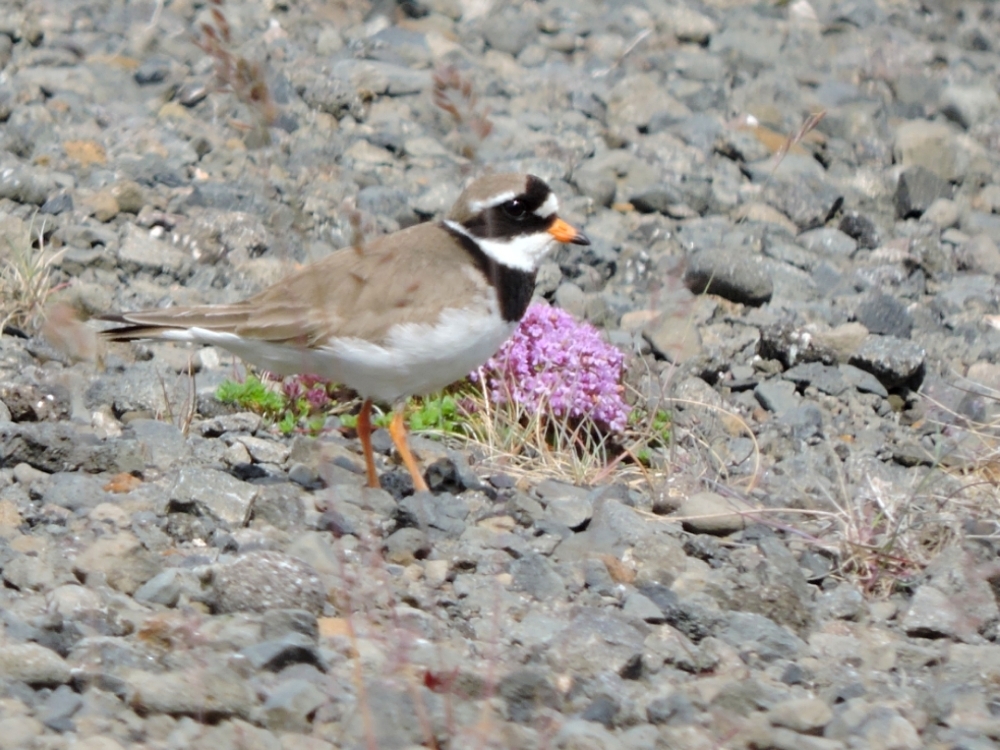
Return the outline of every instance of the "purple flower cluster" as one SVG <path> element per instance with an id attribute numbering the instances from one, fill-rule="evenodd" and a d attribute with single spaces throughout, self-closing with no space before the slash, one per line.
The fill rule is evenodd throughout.
<path id="1" fill-rule="evenodd" d="M 630 409 L 623 400 L 621 381 L 624 357 L 618 349 L 602 340 L 597 329 L 585 322 L 577 322 L 568 312 L 542 304 L 534 304 L 529 307 L 516 332 L 484 366 L 486 383 L 492 398 L 501 404 L 510 400 L 530 411 L 545 409 L 556 417 L 581 419 L 588 418 L 607 431 L 620 432 L 625 429 Z"/>
<path id="2" fill-rule="evenodd" d="M 301 404 L 308 407 L 310 411 L 317 411 L 328 406 L 331 401 L 329 390 L 330 382 L 316 375 L 302 374 L 285 378 L 282 383 L 282 392 L 290 404 Z"/>

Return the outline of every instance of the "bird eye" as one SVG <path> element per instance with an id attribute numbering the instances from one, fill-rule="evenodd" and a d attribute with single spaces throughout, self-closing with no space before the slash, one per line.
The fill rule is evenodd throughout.
<path id="1" fill-rule="evenodd" d="M 521 220 L 525 217 L 527 210 L 523 202 L 517 199 L 513 199 L 502 204 L 502 208 L 505 214 L 512 219 L 517 220 Z"/>

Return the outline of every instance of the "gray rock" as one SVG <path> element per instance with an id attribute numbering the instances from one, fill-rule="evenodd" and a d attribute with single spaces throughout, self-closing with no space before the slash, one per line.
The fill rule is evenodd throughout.
<path id="1" fill-rule="evenodd" d="M 640 672 L 644 637 L 642 632 L 619 613 L 589 608 L 581 608 L 573 616 L 567 628 L 549 649 L 547 659 L 554 668 L 570 670 L 584 678 L 604 672 L 612 672 L 626 679 L 635 679 Z"/>
<path id="2" fill-rule="evenodd" d="M 279 529 L 290 530 L 300 528 L 305 524 L 306 510 L 301 493 L 295 484 L 287 483 L 270 484 L 260 488 L 253 503 L 252 516 L 254 520 L 264 521 Z M 290 469 L 289 478 L 294 480 Z"/>
<path id="3" fill-rule="evenodd" d="M 357 208 L 377 217 L 384 217 L 394 220 L 402 229 L 417 223 L 418 217 L 410 206 L 408 193 L 403 190 L 381 186 L 368 186 L 359 191 L 357 198 Z"/>
<path id="4" fill-rule="evenodd" d="M 952 192 L 949 184 L 936 174 L 923 166 L 917 165 L 906 169 L 900 175 L 894 198 L 896 214 L 900 219 L 918 218 L 937 200 L 943 198 L 950 198 Z"/>
<path id="5" fill-rule="evenodd" d="M 463 497 L 445 493 L 436 495 L 426 492 L 422 492 L 407 497 L 400 502 L 397 513 L 397 519 L 401 526 L 414 526 L 425 530 L 432 529 L 443 532 L 446 536 L 454 538 L 460 537 L 466 528 L 465 519 L 470 511 Z"/>
<path id="6" fill-rule="evenodd" d="M 828 227 L 824 227 L 804 232 L 798 236 L 797 241 L 808 249 L 816 253 L 832 259 L 845 259 L 850 257 L 857 249 L 859 242 L 841 230 Z"/>
<path id="7" fill-rule="evenodd" d="M 838 229 L 853 239 L 857 241 L 859 247 L 867 249 L 875 249 L 880 243 L 880 234 L 874 222 L 867 216 L 854 211 L 850 211 L 845 213 L 838 225 Z"/>
<path id="8" fill-rule="evenodd" d="M 925 570 L 925 581 L 917 590 L 901 622 L 907 634 L 923 637 L 950 637 L 968 641 L 977 639 L 979 631 L 1000 618 L 1000 610 L 988 582 L 975 572 L 976 563 L 973 557 L 958 547 L 942 550 Z"/>
<path id="9" fill-rule="evenodd" d="M 732 301 L 750 305 L 761 305 L 769 300 L 773 292 L 773 285 L 759 259 L 727 250 L 702 250 L 689 256 L 689 263 L 685 273 L 684 280 L 687 287 L 696 294 L 716 294 Z"/>
<path id="10" fill-rule="evenodd" d="M 688 496 L 682 502 L 676 513 L 681 518 L 685 528 L 695 533 L 706 533 L 724 535 L 740 530 L 746 525 L 746 517 L 744 513 L 748 509 L 740 503 L 712 492 L 699 492 Z"/>
<path id="11" fill-rule="evenodd" d="M 761 615 L 745 612 L 731 612 L 727 621 L 717 632 L 717 637 L 740 651 L 751 651 L 764 661 L 773 661 L 779 659 L 793 659 L 806 648 L 806 644 L 786 628 L 779 625 L 772 620 Z"/>
<path id="12" fill-rule="evenodd" d="M 994 239 L 986 234 L 978 234 L 962 245 L 957 252 L 959 267 L 971 271 L 995 275 L 1000 274 L 1000 249 Z"/>
<path id="13" fill-rule="evenodd" d="M 779 415 L 790 411 L 800 406 L 801 400 L 796 391 L 796 384 L 788 380 L 770 380 L 759 383 L 754 389 L 754 395 L 760 404 L 769 411 Z"/>
<path id="14" fill-rule="evenodd" d="M 390 63 L 368 60 L 344 59 L 334 64 L 332 74 L 335 78 L 348 81 L 356 92 L 362 92 L 366 96 L 373 94 L 384 94 L 394 96 L 418 93 L 428 88 L 431 83 L 431 75 L 428 71 L 412 70 L 407 67 Z"/>
<path id="15" fill-rule="evenodd" d="M 893 149 L 894 159 L 905 167 L 921 166 L 931 171 L 943 180 L 950 182 L 960 180 L 968 168 L 970 157 L 958 143 L 954 130 L 944 123 L 921 120 L 914 120 L 902 124 L 897 128 Z"/>
<path id="16" fill-rule="evenodd" d="M 544 519 L 562 525 L 574 530 L 578 530 L 592 519 L 593 511 L 592 501 L 585 497 L 568 495 L 549 499 L 545 508 Z"/>
<path id="17" fill-rule="evenodd" d="M 385 540 L 385 551 L 387 560 L 397 564 L 408 565 L 419 559 L 423 559 L 427 557 L 432 548 L 426 533 L 420 529 L 409 527 L 404 527 L 394 532 Z"/>
<path id="18" fill-rule="evenodd" d="M 768 204 L 782 212 L 801 230 L 807 230 L 822 226 L 836 211 L 843 202 L 843 196 L 840 191 L 821 178 L 814 175 L 804 174 L 792 178 L 778 179 L 770 181 L 764 191 L 764 197 Z"/>
<path id="19" fill-rule="evenodd" d="M 831 590 L 822 594 L 817 603 L 819 617 L 856 621 L 860 620 L 867 611 L 867 605 L 862 594 L 856 587 L 846 584 L 842 584 Z"/>
<path id="20" fill-rule="evenodd" d="M 531 553 L 515 561 L 510 566 L 510 571 L 513 581 L 513 586 L 517 589 L 525 592 L 542 601 L 564 597 L 566 592 L 565 583 L 548 558 L 536 553 Z"/>
<path id="21" fill-rule="evenodd" d="M 179 471 L 176 481 L 170 491 L 170 509 L 175 512 L 185 512 L 207 516 L 222 522 L 231 527 L 240 527 L 247 523 L 258 491 L 257 487 L 241 481 L 222 471 L 189 467 L 184 467 Z"/>
<path id="22" fill-rule="evenodd" d="M 96 473 L 101 472 L 121 473 L 142 472 L 144 464 L 138 444 L 130 440 L 116 440 L 102 441 L 91 432 L 68 423 L 0 423 L 0 467 L 13 467 L 21 462 L 48 473 L 79 470 Z"/>
<path id="23" fill-rule="evenodd" d="M 514 12 L 510 8 L 491 15 L 484 25 L 483 32 L 483 37 L 489 46 L 501 52 L 505 52 L 516 57 L 538 34 L 535 25 L 529 17 L 523 14 Z"/>
<path id="24" fill-rule="evenodd" d="M 564 723 L 554 738 L 555 746 L 567 750 L 624 750 L 624 746 L 616 735 L 600 724 L 580 718 L 581 719 L 572 719 Z"/>
<path id="25" fill-rule="evenodd" d="M 326 587 L 317 572 L 309 565 L 293 557 L 275 552 L 249 552 L 233 561 L 212 566 L 211 571 L 210 589 L 206 597 L 218 613 L 243 612 L 261 612 L 277 608 L 283 609 L 298 608 L 317 614 L 323 611 L 326 600 Z"/>
<path id="26" fill-rule="evenodd" d="M 246 449 L 254 463 L 267 464 L 274 466 L 284 465 L 290 454 L 290 447 L 283 442 L 246 435 L 235 436 L 234 444 L 240 444 Z"/>
<path id="27" fill-rule="evenodd" d="M 1000 97 L 993 86 L 980 84 L 966 85 L 953 84 L 944 88 L 941 94 L 941 110 L 944 115 L 966 129 L 986 121 L 1000 112 Z"/>
<path id="28" fill-rule="evenodd" d="M 138 588 L 132 596 L 137 601 L 158 604 L 168 607 L 176 606 L 182 593 L 193 595 L 200 593 L 200 584 L 193 572 L 174 568 L 168 568 L 149 579 Z"/>
<path id="29" fill-rule="evenodd" d="M 161 273 L 184 279 L 192 269 L 192 259 L 185 253 L 156 237 L 148 231 L 132 225 L 126 225 L 126 230 L 123 234 L 118 252 L 119 265 L 128 272 L 146 271 L 156 274 Z"/>
<path id="30" fill-rule="evenodd" d="M 874 375 L 887 388 L 893 388 L 901 385 L 914 383 L 918 385 L 923 373 L 926 353 L 922 347 L 910 341 L 889 336 L 869 335 L 851 359 L 851 364 Z"/>
<path id="31" fill-rule="evenodd" d="M 892 336 L 903 339 L 909 339 L 914 324 L 913 319 L 906 307 L 896 299 L 880 292 L 876 292 L 867 296 L 858 307 L 855 313 L 856 320 L 865 326 L 870 333 Z"/>
<path id="32" fill-rule="evenodd" d="M 987 236 L 995 242 L 1000 242 L 1000 215 L 980 211 L 970 210 L 962 213 L 960 225 L 961 231 L 970 236 L 983 235 Z"/>
<path id="33" fill-rule="evenodd" d="M 291 679 L 283 682 L 269 694 L 263 706 L 266 726 L 273 731 L 307 733 L 312 729 L 311 717 L 328 699 L 315 685 L 301 679 Z"/>
<path id="34" fill-rule="evenodd" d="M 322 662 L 315 639 L 301 633 L 291 632 L 279 638 L 254 644 L 241 650 L 241 655 L 248 660 L 255 670 L 265 670 L 278 672 L 293 664 L 302 663 L 322 666 Z"/>
<path id="35" fill-rule="evenodd" d="M 106 482 L 97 478 L 77 473 L 63 472 L 58 472 L 51 475 L 43 488 L 40 488 L 43 502 L 75 511 L 87 508 L 92 508 L 103 502 L 113 502 L 112 496 L 101 488 Z"/>
<path id="36" fill-rule="evenodd" d="M 36 686 L 52 686 L 67 683 L 71 677 L 70 667 L 57 653 L 36 643 L 7 643 L 0 651 L 0 673 L 8 679 L 20 681 Z"/>
<path id="37" fill-rule="evenodd" d="M 162 471 L 166 470 L 190 456 L 191 452 L 188 446 L 184 435 L 177 427 L 170 423 L 157 420 L 141 419 L 136 419 L 129 422 L 128 430 L 142 446 L 149 467 Z"/>
<path id="38" fill-rule="evenodd" d="M 505 675 L 498 684 L 498 694 L 506 703 L 506 717 L 511 721 L 519 723 L 530 723 L 540 709 L 555 708 L 559 706 L 559 697 L 549 677 L 541 670 L 529 668 L 522 668 Z"/>
<path id="39" fill-rule="evenodd" d="M 41 722 L 31 716 L 23 715 L 13 715 L 0 718 L 0 749 L 5 750 L 19 750 L 33 745 L 36 738 L 40 740 L 44 736 L 45 728 Z"/>
<path id="40" fill-rule="evenodd" d="M 17 383 L 0 383 L 0 399 L 6 406 L 10 413 L 10 419 L 15 422 L 65 419 L 70 416 L 70 394 L 66 388 L 56 385 L 32 385 Z"/>
<path id="41" fill-rule="evenodd" d="M 264 613 L 262 625 L 262 636 L 267 639 L 277 639 L 291 633 L 305 635 L 314 642 L 319 636 L 317 617 L 314 613 L 300 609 L 275 609 Z"/>
<path id="42" fill-rule="evenodd" d="M 72 717 L 83 705 L 83 701 L 79 694 L 67 685 L 60 685 L 48 698 L 39 717 L 47 728 L 60 733 L 75 730 L 75 726 L 72 721 Z"/>
<path id="43" fill-rule="evenodd" d="M 826 703 L 816 698 L 797 698 L 784 701 L 773 706 L 767 713 L 768 720 L 774 725 L 784 727 L 805 734 L 812 734 L 821 731 L 830 721 L 833 717 L 833 713 Z"/>
<path id="44" fill-rule="evenodd" d="M 0 167 L 0 198 L 9 199 L 18 203 L 30 204 L 41 206 L 59 187 L 55 180 L 46 172 L 36 167 L 18 165 Z"/>
<path id="45" fill-rule="evenodd" d="M 243 676 L 228 668 L 212 663 L 187 672 L 180 670 L 164 673 L 155 673 L 138 670 L 127 670 L 125 677 L 128 704 L 136 710 L 144 713 L 199 717 L 210 716 L 237 716 L 248 718 L 256 703 L 249 684 Z"/>
<path id="46" fill-rule="evenodd" d="M 840 364 L 838 368 L 845 381 L 862 393 L 873 393 L 884 398 L 888 397 L 888 392 L 875 375 L 848 364 Z"/>
<path id="47" fill-rule="evenodd" d="M 658 212 L 664 214 L 671 214 L 672 210 L 684 203 L 685 199 L 680 189 L 668 184 L 661 184 L 646 189 L 630 198 L 630 201 L 637 211 L 644 213 Z"/>
<path id="48" fill-rule="evenodd" d="M 825 365 L 819 362 L 812 362 L 799 364 L 782 373 L 782 378 L 793 382 L 801 386 L 812 386 L 824 393 L 835 396 L 839 395 L 850 387 L 840 368 L 835 366 Z"/>
<path id="49" fill-rule="evenodd" d="M 659 624 L 666 621 L 664 614 L 660 608 L 649 598 L 638 592 L 632 592 L 626 598 L 622 608 L 623 615 L 631 619 L 638 620 L 654 624 Z"/>

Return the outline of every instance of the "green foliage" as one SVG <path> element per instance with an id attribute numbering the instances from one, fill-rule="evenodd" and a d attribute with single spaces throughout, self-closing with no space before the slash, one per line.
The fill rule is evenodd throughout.
<path id="1" fill-rule="evenodd" d="M 465 417 L 455 397 L 450 394 L 440 394 L 422 399 L 416 404 L 410 403 L 414 408 L 409 414 L 408 421 L 411 430 L 416 432 L 423 431 L 431 431 L 442 433 L 463 434 L 462 427 Z"/>
<path id="2" fill-rule="evenodd" d="M 248 375 L 242 383 L 229 379 L 220 384 L 216 392 L 216 397 L 221 403 L 232 404 L 244 409 L 272 418 L 282 413 L 286 407 L 285 398 L 279 393 L 270 389 L 256 376 Z"/>
<path id="3" fill-rule="evenodd" d="M 669 445 L 671 437 L 671 422 L 672 416 L 670 412 L 662 409 L 651 411 L 636 406 L 630 413 L 628 420 L 630 429 L 638 439 L 638 447 L 633 448 L 632 453 L 637 461 L 646 466 L 653 465 L 654 449 L 664 448 Z"/>

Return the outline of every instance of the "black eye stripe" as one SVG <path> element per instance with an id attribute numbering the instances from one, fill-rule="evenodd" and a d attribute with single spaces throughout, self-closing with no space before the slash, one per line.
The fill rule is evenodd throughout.
<path id="1" fill-rule="evenodd" d="M 504 211 L 502 206 L 498 206 L 487 209 L 464 223 L 464 226 L 473 236 L 486 239 L 507 239 L 546 231 L 555 220 L 554 216 L 543 219 L 529 210 L 519 219 L 513 219 Z"/>
<path id="2" fill-rule="evenodd" d="M 523 203 L 526 209 L 532 213 L 538 210 L 550 196 L 551 190 L 545 182 L 530 174 L 527 179 L 525 192 L 518 197 Z"/>

